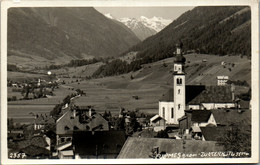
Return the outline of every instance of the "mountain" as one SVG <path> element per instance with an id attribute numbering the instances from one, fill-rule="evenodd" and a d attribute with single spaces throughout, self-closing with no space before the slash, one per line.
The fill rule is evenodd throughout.
<path id="1" fill-rule="evenodd" d="M 131 52 L 138 52 L 136 59 L 140 60 L 142 64 L 149 63 L 173 56 L 173 52 L 175 51 L 175 44 L 181 40 L 184 44 L 183 48 L 185 52 L 194 52 L 219 55 L 238 55 L 242 56 L 245 55 L 250 58 L 251 54 L 251 11 L 249 7 L 238 6 L 236 7 L 209 7 L 203 6 L 205 7 L 197 7 L 181 15 L 181 16 L 155 35 L 150 37 L 134 46 L 126 52 L 124 54 Z"/>
<path id="2" fill-rule="evenodd" d="M 153 29 L 157 32 L 161 31 L 163 29 L 173 21 L 169 19 L 164 19 L 161 17 L 157 17 L 155 16 L 151 18 L 150 19 L 144 16 L 141 16 L 139 19 L 140 23 L 141 22 L 146 26 Z"/>
<path id="3" fill-rule="evenodd" d="M 91 7 L 87 7 L 85 8 L 10 8 L 8 11 L 8 62 L 16 64 L 33 65 L 53 63 L 66 63 L 72 59 L 79 59 L 93 57 L 100 57 L 115 56 L 121 53 L 140 41 L 131 31 L 126 29 L 112 21 Z"/>
<path id="4" fill-rule="evenodd" d="M 154 17 L 150 19 L 144 16 L 142 16 L 139 18 L 121 18 L 117 19 L 113 17 L 110 13 L 107 14 L 105 14 L 106 17 L 112 19 L 112 20 L 116 20 L 124 24 L 133 31 L 140 40 L 145 40 L 146 38 L 151 36 L 162 30 L 164 28 L 173 21 L 171 20 L 164 19 L 160 17 Z"/>

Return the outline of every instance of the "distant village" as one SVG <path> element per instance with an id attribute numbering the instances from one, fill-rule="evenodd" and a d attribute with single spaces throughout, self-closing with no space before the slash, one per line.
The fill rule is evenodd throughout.
<path id="1" fill-rule="evenodd" d="M 130 111 L 121 107 L 116 115 L 112 115 L 109 111 L 98 113 L 90 102 L 83 106 L 77 104 L 77 99 L 86 93 L 78 89 L 75 94 L 66 97 L 61 104 L 57 105 L 57 110 L 49 114 L 34 114 L 34 123 L 23 126 L 17 126 L 12 119 L 8 119 L 8 155 L 10 159 L 78 159 L 141 158 L 149 158 L 153 159 L 168 158 L 172 158 L 203 157 L 202 154 L 214 152 L 221 154 L 206 154 L 205 157 L 250 157 L 251 153 L 251 106 L 250 101 L 241 99 L 236 97 L 234 84 L 229 83 L 229 77 L 224 75 L 220 75 L 216 77 L 216 86 L 194 85 L 187 85 L 185 81 L 185 64 L 186 60 L 183 54 L 182 49 L 183 45 L 180 43 L 176 45 L 176 53 L 173 71 L 173 86 L 160 98 L 158 98 L 158 113 L 152 116 L 139 111 Z M 24 91 L 24 98 L 31 99 L 51 96 L 53 91 L 58 87 L 59 82 L 52 80 L 48 81 L 39 80 L 33 83 L 21 83 L 8 82 L 9 87 L 10 86 Z M 14 102 L 17 98 L 7 98 Z M 230 156 L 229 152 L 235 154 Z"/>

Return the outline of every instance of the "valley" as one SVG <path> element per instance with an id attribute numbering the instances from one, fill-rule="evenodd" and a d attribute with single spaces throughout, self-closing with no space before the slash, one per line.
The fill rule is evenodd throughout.
<path id="1" fill-rule="evenodd" d="M 113 114 L 117 114 L 121 107 L 131 111 L 137 109 L 141 112 L 156 114 L 158 111 L 158 101 L 167 90 L 173 86 L 172 73 L 174 57 L 143 65 L 142 69 L 135 72 L 115 76 L 92 79 L 86 79 L 85 77 L 90 75 L 103 63 L 97 63 L 79 67 L 68 67 L 56 70 L 51 70 L 52 73 L 57 75 L 61 82 L 65 81 L 65 85 L 59 85 L 59 89 L 54 90 L 55 96 L 48 98 L 43 98 L 32 100 L 25 100 L 10 102 L 8 104 L 9 108 L 8 113 L 9 117 L 16 118 L 16 114 L 25 113 L 21 116 L 26 116 L 28 112 L 43 113 L 48 113 L 53 109 L 54 105 L 61 102 L 66 95 L 73 93 L 77 89 L 83 90 L 86 94 L 86 96 L 82 96 L 75 101 L 77 105 L 92 105 L 96 111 L 102 113 L 105 111 L 109 111 Z M 250 86 L 251 82 L 251 61 L 247 59 L 236 56 L 220 56 L 201 54 L 191 54 L 185 55 L 186 61 L 186 83 L 189 85 L 198 85 L 200 84 L 212 86 L 217 84 L 217 76 L 225 75 L 229 76 L 229 80 L 237 81 L 235 80 L 246 81 Z M 236 95 L 247 92 L 250 87 L 236 86 Z M 10 72 L 8 74 L 8 78 L 12 80 L 17 78 L 17 74 Z M 8 93 L 9 98 L 16 93 Z M 33 109 L 37 105 L 43 108 Z M 233 67 L 228 63 L 235 63 Z M 227 63 L 225 67 L 222 64 L 223 62 Z M 64 78 L 64 75 L 71 77 L 69 78 Z M 20 121 L 25 119 L 19 117 Z M 20 108 L 16 109 L 18 105 Z M 32 76 L 35 77 L 34 73 Z"/>

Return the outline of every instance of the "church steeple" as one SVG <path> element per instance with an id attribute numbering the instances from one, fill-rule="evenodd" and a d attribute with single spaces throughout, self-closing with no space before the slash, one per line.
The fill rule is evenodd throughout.
<path id="1" fill-rule="evenodd" d="M 182 52 L 183 43 L 181 42 L 178 44 L 176 44 L 176 56 L 174 62 L 174 73 L 182 74 L 186 73 L 184 71 L 184 67 L 186 60 L 186 59 L 187 58 L 183 57 Z"/>
<path id="2" fill-rule="evenodd" d="M 178 119 L 184 116 L 185 112 L 184 111 L 186 106 L 185 99 L 186 101 L 185 86 L 185 73 L 184 68 L 186 59 L 183 57 L 182 50 L 183 45 L 181 41 L 179 44 L 176 44 L 176 57 L 174 61 L 174 66 L 173 83 L 174 109 L 174 117 L 173 122 L 174 124 L 178 124 Z"/>

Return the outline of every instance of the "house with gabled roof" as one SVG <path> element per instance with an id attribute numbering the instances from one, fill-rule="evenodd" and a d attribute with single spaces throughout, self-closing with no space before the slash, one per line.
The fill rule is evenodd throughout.
<path id="1" fill-rule="evenodd" d="M 95 112 L 95 111 L 92 107 L 88 106 L 77 106 L 73 107 L 73 106 L 65 112 L 56 122 L 57 146 L 58 145 L 72 140 L 72 137 L 73 131 L 80 131 L 78 130 L 85 131 L 102 131 L 109 130 L 109 124 L 107 120 L 105 120 L 101 114 Z"/>
<path id="2" fill-rule="evenodd" d="M 206 129 L 211 129 L 211 128 L 216 130 L 215 127 L 230 127 L 231 125 L 238 124 L 238 122 L 241 127 L 251 127 L 251 110 L 231 109 L 220 109 L 216 110 L 187 110 L 185 116 L 179 119 L 179 125 L 180 131 L 183 135 L 188 129 L 188 133 L 192 132 L 193 137 L 199 139 L 203 138 L 202 128 L 206 127 L 210 127 Z"/>
<path id="3" fill-rule="evenodd" d="M 150 120 L 150 126 L 151 126 L 155 129 L 153 130 L 157 132 L 163 130 L 166 128 L 166 120 L 160 116 L 158 115 L 153 116 Z"/>

